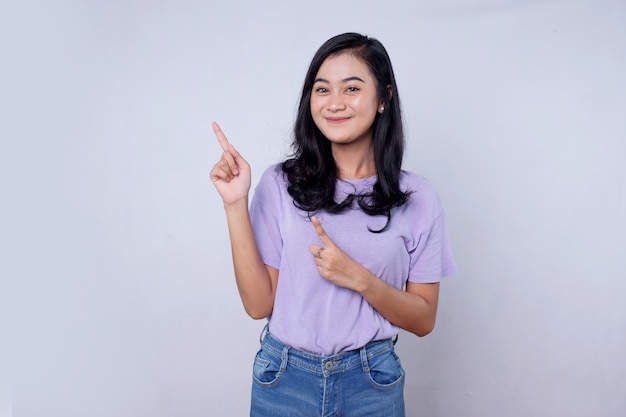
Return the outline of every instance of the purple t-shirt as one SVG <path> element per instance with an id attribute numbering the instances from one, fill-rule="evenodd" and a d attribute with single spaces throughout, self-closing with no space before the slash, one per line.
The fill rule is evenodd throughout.
<path id="1" fill-rule="evenodd" d="M 274 165 L 265 171 L 256 188 L 251 205 L 251 218 L 256 240 L 264 263 L 279 270 L 278 283 L 273 311 L 269 319 L 271 333 L 287 345 L 319 355 L 330 355 L 362 347 L 369 342 L 394 337 L 399 330 L 379 313 L 357 292 L 334 285 L 320 275 L 309 250 L 311 244 L 322 244 L 306 212 L 295 207 L 280 165 Z M 352 208 L 337 214 L 322 212 L 315 213 L 328 235 L 338 247 L 378 277 L 397 288 L 403 289 L 407 281 L 418 283 L 432 283 L 456 272 L 441 204 L 438 196 L 430 184 L 419 176 L 403 171 L 400 178 L 401 189 L 412 191 L 409 201 L 402 206 L 394 209 L 388 229 L 381 233 L 372 233 L 367 229 L 377 230 L 382 228 L 388 219 L 384 216 L 370 216 L 363 212 L 355 202 Z M 350 193 L 362 193 L 370 191 L 377 177 L 355 180 L 337 180 L 335 201 L 342 201 Z"/>

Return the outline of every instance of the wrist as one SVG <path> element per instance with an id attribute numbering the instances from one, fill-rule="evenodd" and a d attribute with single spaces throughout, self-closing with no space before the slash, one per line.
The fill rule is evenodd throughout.
<path id="1" fill-rule="evenodd" d="M 374 275 L 365 269 L 365 273 L 362 274 L 357 281 L 357 284 L 355 289 L 359 294 L 365 298 L 371 297 L 376 291 L 376 285 L 379 278 Z"/>
<path id="2" fill-rule="evenodd" d="M 227 211 L 237 211 L 243 209 L 248 209 L 248 197 L 246 196 L 232 202 L 224 202 L 224 209 Z"/>

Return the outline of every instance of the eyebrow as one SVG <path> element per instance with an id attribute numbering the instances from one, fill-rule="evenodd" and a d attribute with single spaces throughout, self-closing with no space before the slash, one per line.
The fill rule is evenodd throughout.
<path id="1" fill-rule="evenodd" d="M 365 83 L 365 81 L 359 77 L 357 76 L 352 76 L 342 79 L 341 81 L 345 83 L 345 82 L 354 81 L 359 81 L 363 83 Z M 317 78 L 314 80 L 314 84 L 318 82 L 330 83 L 330 81 L 326 79 L 322 78 Z"/>

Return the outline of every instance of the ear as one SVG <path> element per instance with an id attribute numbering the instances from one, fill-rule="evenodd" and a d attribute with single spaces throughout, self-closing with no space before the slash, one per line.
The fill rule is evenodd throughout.
<path id="1" fill-rule="evenodd" d="M 379 101 L 378 112 L 382 114 L 383 113 L 385 109 L 383 100 Z M 392 87 L 391 85 L 387 85 L 387 90 L 389 98 L 390 101 L 393 95 Z"/>

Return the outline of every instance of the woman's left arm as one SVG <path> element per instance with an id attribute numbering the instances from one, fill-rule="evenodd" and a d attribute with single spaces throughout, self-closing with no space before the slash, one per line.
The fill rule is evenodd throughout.
<path id="1" fill-rule="evenodd" d="M 355 280 L 364 283 L 358 292 L 385 318 L 397 326 L 413 333 L 420 337 L 429 334 L 435 326 L 439 289 L 439 283 L 418 283 L 408 282 L 405 291 L 395 288 L 366 270 L 370 277 Z"/>
<path id="2" fill-rule="evenodd" d="M 408 282 L 405 291 L 392 286 L 373 274 L 349 256 L 333 243 L 316 217 L 312 217 L 312 222 L 324 246 L 311 245 L 309 249 L 321 275 L 328 280 L 339 286 L 351 289 L 361 294 L 369 304 L 394 325 L 420 336 L 425 336 L 433 330 L 435 323 L 439 291 L 439 283 L 418 283 Z"/>

